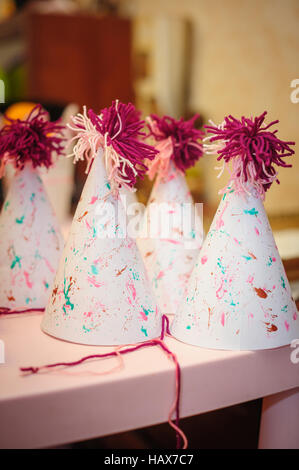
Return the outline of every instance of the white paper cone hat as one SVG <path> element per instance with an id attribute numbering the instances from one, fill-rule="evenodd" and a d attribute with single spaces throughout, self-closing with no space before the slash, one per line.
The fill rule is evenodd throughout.
<path id="1" fill-rule="evenodd" d="M 71 129 L 77 133 L 77 142 L 74 148 L 75 161 L 86 157 L 90 171 L 75 214 L 67 243 L 57 273 L 51 298 L 42 322 L 42 330 L 60 339 L 86 344 L 101 345 L 117 345 L 141 342 L 157 337 L 161 332 L 162 319 L 154 298 L 142 259 L 135 241 L 126 234 L 126 215 L 119 191 L 121 187 L 129 189 L 135 184 L 137 175 L 143 175 L 147 168 L 143 162 L 145 158 L 152 159 L 156 153 L 154 149 L 139 140 L 144 123 L 132 104 L 125 104 L 115 101 L 98 116 L 91 109 L 74 117 Z"/>
<path id="2" fill-rule="evenodd" d="M 138 245 L 141 252 L 156 296 L 162 313 L 169 314 L 175 313 L 180 303 L 184 297 L 190 276 L 203 241 L 203 234 L 201 213 L 195 206 L 183 173 L 171 165 L 172 170 L 168 176 L 157 179 L 154 185 L 144 217 L 144 224 L 143 231 L 146 227 L 145 238 L 139 238 Z"/>
<path id="3" fill-rule="evenodd" d="M 122 229 L 119 223 L 125 216 L 122 202 L 111 195 L 102 156 L 98 155 L 94 160 L 72 223 L 70 232 L 55 280 L 51 298 L 42 322 L 43 331 L 58 338 L 79 343 L 97 345 L 116 345 L 140 342 L 159 336 L 161 329 L 161 317 L 147 277 L 142 259 L 134 240 L 127 237 L 120 238 Z"/>
<path id="4" fill-rule="evenodd" d="M 37 172 L 28 163 L 22 171 L 17 171 L 13 179 L 0 216 L 0 307 L 8 308 L 12 310 L 36 308 L 44 308 L 50 294 L 54 277 L 63 246 L 63 240 L 56 217 L 46 194 L 42 181 Z"/>
<path id="5" fill-rule="evenodd" d="M 239 158 L 234 161 L 230 185 L 226 189 L 192 274 L 187 295 L 181 305 L 174 320 L 171 331 L 175 337 L 190 344 L 211 348 L 235 350 L 252 350 L 274 348 L 290 344 L 293 339 L 299 338 L 299 317 L 282 262 L 276 246 L 262 200 L 265 184 L 271 185 L 274 178 L 268 180 L 270 174 L 276 175 L 264 162 L 262 168 L 265 175 L 261 178 L 261 173 L 256 172 L 259 166 L 247 168 L 243 159 Z M 255 154 L 251 161 L 261 162 L 264 149 L 271 148 L 272 164 L 278 151 L 286 146 L 286 150 L 280 157 L 289 156 L 291 151 L 287 143 L 278 140 L 274 133 L 264 132 L 264 128 L 257 132 L 263 122 L 264 114 L 259 118 L 240 122 L 228 117 L 224 129 L 219 130 L 219 135 L 227 131 L 223 154 L 234 145 L 234 150 L 239 143 L 239 136 L 244 132 L 246 149 L 250 148 L 250 141 L 245 138 L 249 136 L 255 138 L 257 133 L 260 141 L 255 147 Z M 234 139 L 236 129 L 238 138 Z M 248 182 L 252 176 L 253 182 Z"/>
<path id="6" fill-rule="evenodd" d="M 156 141 L 156 148 L 159 153 L 150 166 L 149 176 L 151 180 L 157 175 L 145 214 L 141 235 L 138 241 L 138 245 L 142 253 L 154 291 L 157 297 L 162 313 L 171 314 L 175 313 L 186 292 L 187 284 L 203 240 L 202 212 L 199 203 L 196 208 L 186 182 L 185 171 L 196 163 L 203 153 L 200 141 L 203 134 L 194 126 L 198 115 L 187 121 L 182 119 L 178 120 L 168 116 L 160 118 L 154 114 L 148 118 L 150 134 Z"/>
<path id="7" fill-rule="evenodd" d="M 8 119 L 0 131 L 0 177 L 4 176 L 7 163 L 11 163 L 16 170 L 0 216 L 0 305 L 1 313 L 13 313 L 31 309 L 44 309 L 48 300 L 59 259 L 63 246 L 63 240 L 56 217 L 49 201 L 38 171 L 41 167 L 50 168 L 53 163 L 52 154 L 59 155 L 63 153 L 62 135 L 63 127 L 57 122 L 50 122 L 48 114 L 40 105 L 36 105 L 24 119 Z"/>

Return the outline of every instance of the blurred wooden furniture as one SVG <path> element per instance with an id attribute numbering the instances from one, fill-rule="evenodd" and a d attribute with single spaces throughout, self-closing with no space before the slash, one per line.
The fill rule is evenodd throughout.
<path id="1" fill-rule="evenodd" d="M 72 102 L 94 108 L 96 112 L 103 107 L 110 105 L 112 100 L 116 98 L 126 102 L 133 100 L 131 53 L 131 20 L 113 16 L 105 16 L 82 14 L 43 14 L 32 11 L 27 14 L 26 31 L 28 58 L 28 94 L 30 98 L 43 102 L 54 102 L 64 104 Z"/>

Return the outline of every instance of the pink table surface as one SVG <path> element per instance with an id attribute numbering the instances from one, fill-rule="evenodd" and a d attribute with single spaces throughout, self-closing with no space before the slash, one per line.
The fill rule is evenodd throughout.
<path id="1" fill-rule="evenodd" d="M 124 356 L 125 368 L 110 375 L 102 376 L 92 374 L 109 369 L 116 363 L 116 359 L 100 360 L 63 371 L 24 376 L 19 371 L 20 366 L 34 366 L 61 361 L 73 361 L 85 355 L 109 351 L 113 348 L 78 345 L 57 340 L 40 332 L 41 314 L 0 318 L 0 339 L 5 343 L 5 363 L 0 365 L 0 448 L 36 448 L 53 446 L 139 428 L 167 421 L 168 413 L 174 398 L 175 386 L 174 365 L 157 347 L 141 350 Z M 254 352 L 237 352 L 202 349 L 181 343 L 172 338 L 166 338 L 167 345 L 178 357 L 182 370 L 182 385 L 181 416 L 186 417 L 292 389 L 299 387 L 299 364 L 295 365 L 290 361 L 290 347 Z"/>

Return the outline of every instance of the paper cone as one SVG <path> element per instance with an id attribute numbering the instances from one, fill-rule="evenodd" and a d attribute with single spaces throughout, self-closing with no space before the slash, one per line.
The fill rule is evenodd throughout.
<path id="1" fill-rule="evenodd" d="M 46 194 L 42 181 L 37 172 L 28 163 L 22 171 L 17 171 L 14 176 L 0 215 L 0 307 L 14 309 L 44 308 L 50 294 L 56 270 L 63 247 L 63 240 L 56 217 Z"/>
<path id="2" fill-rule="evenodd" d="M 252 350 L 273 348 L 289 344 L 294 339 L 299 337 L 299 321 L 296 306 L 291 296 L 290 288 L 280 256 L 278 252 L 264 207 L 260 197 L 239 195 L 232 191 L 223 197 L 201 251 L 195 268 L 192 274 L 188 293 L 175 318 L 172 328 L 172 334 L 177 338 L 187 343 L 210 348 L 237 350 Z"/>
<path id="3" fill-rule="evenodd" d="M 123 234 L 124 238 L 116 237 L 124 232 L 120 222 L 125 219 L 125 212 L 121 201 L 112 196 L 102 160 L 102 155 L 100 151 L 93 163 L 74 217 L 69 237 L 57 273 L 51 298 L 42 322 L 42 330 L 58 338 L 79 343 L 97 345 L 116 345 L 140 342 L 159 336 L 161 329 L 161 316 L 155 302 L 140 254 L 134 241 Z M 118 205 L 118 219 L 114 220 L 114 213 Z M 111 236 L 104 239 L 105 228 Z M 107 215 L 106 219 L 101 217 L 103 213 Z"/>
<path id="4" fill-rule="evenodd" d="M 162 313 L 169 314 L 175 313 L 186 292 L 187 284 L 203 241 L 202 218 L 195 209 L 194 203 L 186 182 L 185 176 L 172 165 L 169 177 L 157 179 L 154 185 L 145 214 L 145 225 L 147 222 L 148 237 L 138 239 L 138 245 L 141 252 L 157 299 Z M 165 215 L 164 222 L 168 215 L 172 217 L 169 233 L 159 232 L 156 238 L 150 236 L 153 222 L 154 208 L 150 208 L 153 203 L 158 205 L 163 204 L 164 208 L 162 211 Z M 186 233 L 183 224 L 183 206 L 187 210 L 188 206 L 193 212 L 195 220 Z M 188 218 L 188 212 L 184 213 Z"/>

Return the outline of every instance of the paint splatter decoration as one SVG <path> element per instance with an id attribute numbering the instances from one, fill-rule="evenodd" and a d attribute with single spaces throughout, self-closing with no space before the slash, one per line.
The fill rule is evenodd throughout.
<path id="1" fill-rule="evenodd" d="M 177 120 L 169 116 L 164 116 L 161 118 L 154 114 L 151 114 L 148 119 L 149 132 L 148 137 L 152 137 L 156 143 L 156 148 L 159 152 L 158 155 L 152 163 L 150 168 L 149 175 L 150 179 L 154 178 L 156 174 L 163 177 L 169 173 L 170 162 L 173 162 L 176 168 L 182 172 L 195 165 L 203 154 L 203 147 L 201 141 L 204 134 L 201 130 L 195 128 L 195 123 L 199 116 L 198 114 L 194 115 L 191 119 L 187 120 L 181 119 Z"/>
<path id="2" fill-rule="evenodd" d="M 137 177 L 143 177 L 148 169 L 145 160 L 153 160 L 157 152 L 153 147 L 141 141 L 145 136 L 143 130 L 145 123 L 140 117 L 140 112 L 137 111 L 133 104 L 124 104 L 117 100 L 112 102 L 111 106 L 102 110 L 99 116 L 91 109 L 87 110 L 85 106 L 82 113 L 72 118 L 73 123 L 69 125 L 70 129 L 77 134 L 72 138 L 78 141 L 73 149 L 74 163 L 80 160 L 87 159 L 87 165 L 86 172 L 89 172 L 92 162 L 100 149 L 102 149 L 108 178 L 112 192 L 117 193 L 121 186 L 132 190 L 136 183 Z"/>
<path id="3" fill-rule="evenodd" d="M 50 122 L 48 113 L 43 109 L 41 105 L 36 105 L 29 114 L 27 118 L 23 120 L 6 117 L 7 124 L 0 130 L 0 177 L 4 176 L 5 167 L 7 163 L 12 163 L 16 169 L 22 170 L 27 163 L 31 162 L 34 168 L 41 167 L 49 168 L 53 163 L 52 156 L 54 152 L 58 155 L 63 154 L 63 143 L 62 132 L 64 127 L 57 122 Z"/>
<path id="4" fill-rule="evenodd" d="M 230 163 L 232 168 L 230 174 L 230 179 L 228 185 L 224 188 L 222 192 L 226 192 L 228 188 L 234 187 L 234 189 L 247 192 L 246 187 L 251 186 L 264 198 L 265 193 L 270 187 L 274 181 L 279 182 L 275 166 L 286 167 L 290 167 L 293 165 L 285 163 L 284 158 L 294 155 L 294 151 L 290 146 L 295 144 L 294 142 L 281 140 L 276 136 L 277 130 L 270 130 L 270 128 L 279 122 L 278 120 L 270 122 L 267 126 L 264 122 L 267 114 L 266 111 L 259 116 L 254 118 L 245 118 L 244 116 L 239 120 L 230 115 L 226 117 L 224 123 L 218 127 L 210 125 L 205 128 L 212 135 L 208 137 L 210 144 L 205 144 L 207 151 L 211 147 L 217 151 L 218 155 L 217 161 L 222 160 L 224 164 L 222 169 Z"/>

